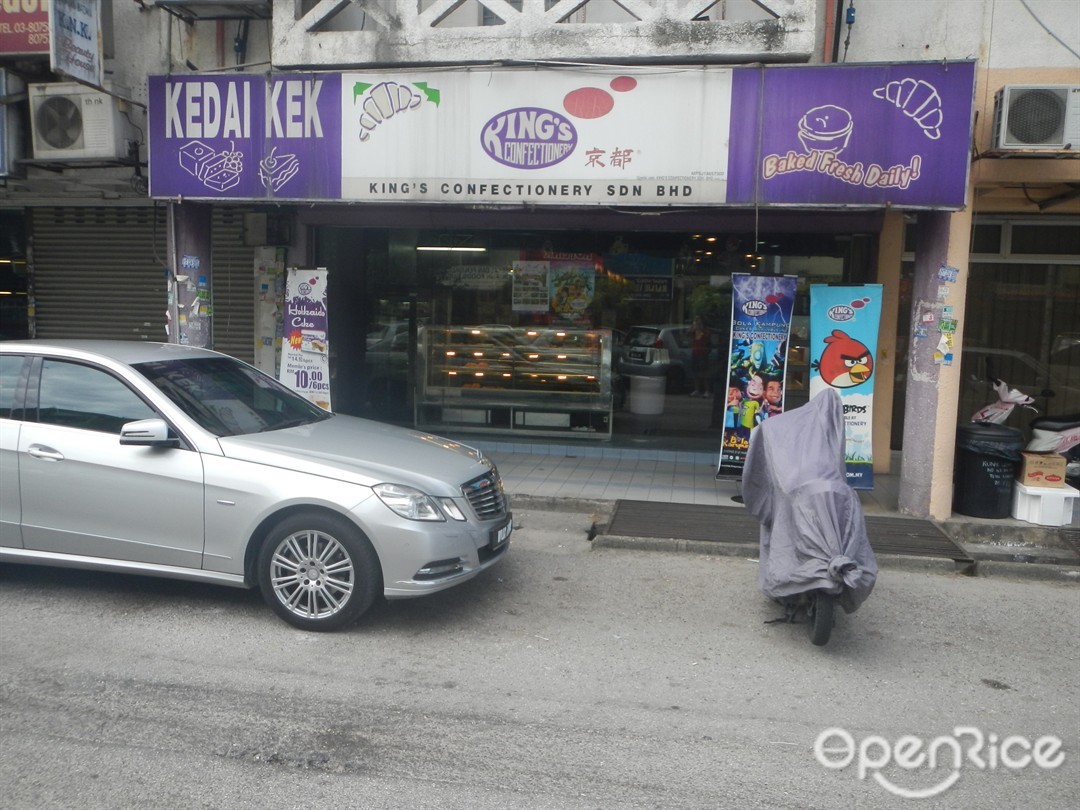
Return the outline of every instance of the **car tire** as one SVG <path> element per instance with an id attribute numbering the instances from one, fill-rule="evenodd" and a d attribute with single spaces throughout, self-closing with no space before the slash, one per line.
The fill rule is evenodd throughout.
<path id="1" fill-rule="evenodd" d="M 259 586 L 264 599 L 277 615 L 292 626 L 308 631 L 334 631 L 352 624 L 366 612 L 381 589 L 381 570 L 377 554 L 367 539 L 356 527 L 340 516 L 306 512 L 286 518 L 269 533 L 261 547 L 257 567 Z"/>

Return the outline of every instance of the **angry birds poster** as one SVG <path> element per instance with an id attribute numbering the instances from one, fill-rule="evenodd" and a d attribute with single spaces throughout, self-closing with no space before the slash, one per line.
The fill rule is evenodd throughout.
<path id="1" fill-rule="evenodd" d="M 873 489 L 872 423 L 874 378 L 881 307 L 881 284 L 851 286 L 810 285 L 810 335 L 811 359 L 809 388 L 811 397 L 830 387 L 836 389 L 844 406 L 847 475 L 848 482 L 854 489 Z"/>

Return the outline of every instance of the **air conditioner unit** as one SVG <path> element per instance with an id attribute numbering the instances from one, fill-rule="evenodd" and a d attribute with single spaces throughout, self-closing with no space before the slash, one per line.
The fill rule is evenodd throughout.
<path id="1" fill-rule="evenodd" d="M 1006 85 L 996 94 L 993 133 L 993 150 L 1057 151 L 1080 151 L 1080 85 Z"/>
<path id="2" fill-rule="evenodd" d="M 114 160 L 128 157 L 128 144 L 133 128 L 121 110 L 122 101 L 111 95 L 78 83 L 30 84 L 29 93 L 34 160 L 60 160 L 83 159 Z"/>

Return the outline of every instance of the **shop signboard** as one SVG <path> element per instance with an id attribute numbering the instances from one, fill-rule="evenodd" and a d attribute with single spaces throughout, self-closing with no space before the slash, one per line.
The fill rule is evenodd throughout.
<path id="1" fill-rule="evenodd" d="M 153 197 L 200 199 L 282 199 L 412 203 L 679 206 L 720 205 L 837 205 L 960 208 L 966 199 L 975 63 L 924 63 L 718 68 L 644 68 L 640 67 L 423 70 L 359 73 L 177 75 L 149 77 L 150 191 Z"/>
<path id="2" fill-rule="evenodd" d="M 21 2 L 0 2 L 0 54 L 7 56 L 48 54 L 50 50 L 49 25 L 49 0 L 21 0 Z"/>
<path id="3" fill-rule="evenodd" d="M 626 300 L 635 301 L 670 301 L 673 297 L 673 275 L 674 263 L 670 258 L 666 258 L 628 252 L 607 254 L 604 258 L 605 270 L 628 283 Z"/>
<path id="4" fill-rule="evenodd" d="M 279 376 L 280 381 L 315 404 L 327 410 L 331 410 L 327 298 L 327 268 L 306 269 L 295 267 L 288 270 L 285 289 L 282 349 Z"/>
<path id="5" fill-rule="evenodd" d="M 102 53 L 101 0 L 49 0 L 48 4 L 50 55 L 50 66 L 53 71 L 65 74 L 79 81 L 101 88 L 104 74 Z"/>
<path id="6" fill-rule="evenodd" d="M 714 396 L 726 396 L 724 425 L 717 478 L 741 478 L 752 430 L 764 420 L 783 412 L 786 365 L 786 352 L 797 285 L 797 276 L 757 276 L 738 272 L 732 275 L 732 314 L 727 385 Z"/>
<path id="7" fill-rule="evenodd" d="M 872 420 L 873 415 L 874 371 L 882 303 L 882 284 L 861 285 L 810 285 L 810 373 L 809 388 L 811 398 L 828 387 L 836 389 L 841 398 L 844 413 L 847 481 L 855 489 L 873 490 Z"/>
<path id="8" fill-rule="evenodd" d="M 753 202 L 762 205 L 848 205 L 959 208 L 965 205 L 974 91 L 974 62 L 922 62 L 884 65 L 747 68 L 736 70 L 731 103 L 734 110 L 761 110 L 760 117 L 751 114 L 732 117 L 728 203 Z"/>
<path id="9" fill-rule="evenodd" d="M 268 77 L 252 74 L 150 76 L 148 80 L 149 170 L 151 196 L 222 200 L 273 198 L 310 199 L 337 199 L 341 197 L 340 74 L 278 74 Z"/>

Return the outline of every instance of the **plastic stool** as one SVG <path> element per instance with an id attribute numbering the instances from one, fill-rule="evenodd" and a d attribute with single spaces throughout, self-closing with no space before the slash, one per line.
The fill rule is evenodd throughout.
<path id="1" fill-rule="evenodd" d="M 1041 525 L 1052 526 L 1064 526 L 1072 522 L 1074 500 L 1080 495 L 1080 491 L 1068 485 L 1061 487 L 1031 487 L 1018 482 L 1014 485 L 1012 512 L 1014 518 Z"/>

